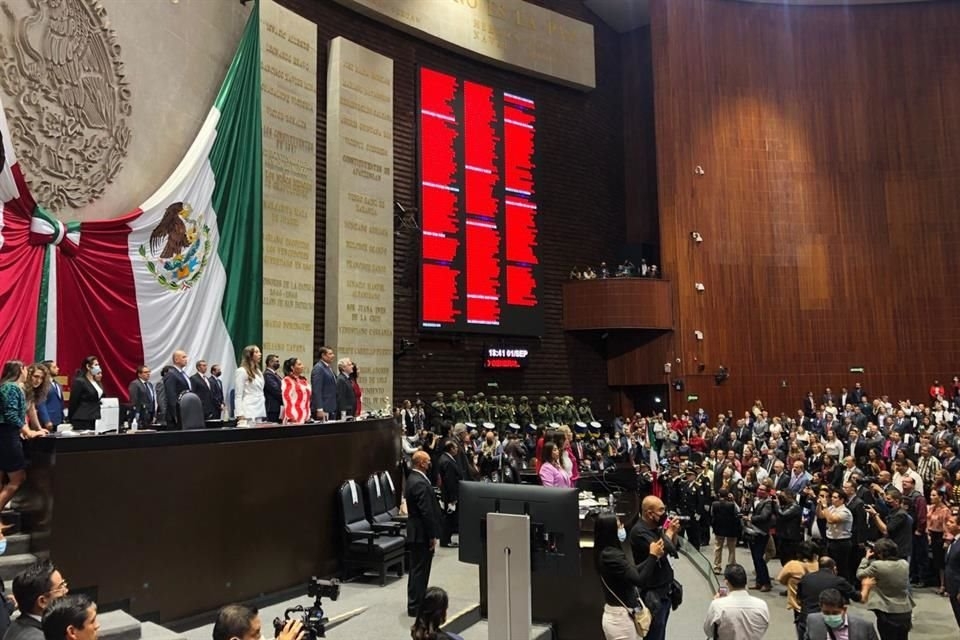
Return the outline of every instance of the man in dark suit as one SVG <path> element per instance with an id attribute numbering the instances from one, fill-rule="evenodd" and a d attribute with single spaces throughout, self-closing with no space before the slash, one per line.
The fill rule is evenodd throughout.
<path id="1" fill-rule="evenodd" d="M 946 532 L 954 537 L 954 541 L 950 545 L 945 554 L 945 586 L 958 627 L 960 627 L 960 523 L 957 516 L 951 515 L 947 520 L 945 526 Z"/>
<path id="2" fill-rule="evenodd" d="M 209 378 L 211 394 L 211 399 L 216 412 L 216 418 L 220 418 L 223 414 L 225 406 L 225 401 L 222 383 L 220 377 L 222 372 L 219 364 L 215 364 L 211 366 L 211 377 Z"/>
<path id="3" fill-rule="evenodd" d="M 457 530 L 457 507 L 459 496 L 459 482 L 465 478 L 465 470 L 461 468 L 458 459 L 458 445 L 455 439 L 449 439 L 444 442 L 443 451 L 438 461 L 442 506 L 444 511 L 440 542 L 441 547 L 455 547 L 459 545 L 452 542 L 452 534 Z"/>
<path id="4" fill-rule="evenodd" d="M 141 364 L 136 371 L 136 378 L 130 382 L 128 389 L 133 417 L 137 420 L 139 425 L 147 426 L 152 425 L 156 414 L 156 408 L 155 391 L 149 380 L 151 372 L 149 367 Z"/>
<path id="5" fill-rule="evenodd" d="M 268 422 L 279 423 L 282 406 L 282 378 L 278 371 L 280 367 L 280 361 L 278 356 L 274 354 L 269 354 L 265 360 L 266 367 L 264 371 L 264 389 L 266 412 L 266 417 Z"/>
<path id="6" fill-rule="evenodd" d="M 215 408 L 212 397 L 212 391 L 209 379 L 207 376 L 207 363 L 203 360 L 199 360 L 196 364 L 196 373 L 190 378 L 191 386 L 191 391 L 200 398 L 205 420 L 215 419 L 219 417 Z"/>
<path id="7" fill-rule="evenodd" d="M 49 560 L 38 560 L 26 568 L 14 578 L 12 586 L 13 595 L 17 602 L 21 615 L 9 625 L 9 629 L 3 637 L 7 640 L 43 640 L 44 636 L 41 627 L 40 621 L 44 613 L 53 601 L 68 594 L 67 584 L 62 575 Z"/>
<path id="8" fill-rule="evenodd" d="M 440 509 L 428 476 L 431 463 L 429 454 L 421 450 L 414 453 L 412 457 L 413 469 L 407 479 L 404 494 L 408 511 L 406 535 L 410 558 L 410 568 L 408 579 L 407 614 L 412 617 L 416 616 L 425 595 L 428 586 L 433 557 L 441 532 L 442 523 Z"/>
<path id="9" fill-rule="evenodd" d="M 844 597 L 838 590 L 831 588 L 820 592 L 818 598 L 820 612 L 809 615 L 806 622 L 805 640 L 826 640 L 842 636 L 850 640 L 878 640 L 878 636 L 872 622 L 849 612 Z"/>
<path id="10" fill-rule="evenodd" d="M 332 368 L 336 353 L 329 347 L 325 346 L 320 348 L 320 359 L 313 368 L 311 374 L 311 386 L 312 390 L 311 405 L 314 417 L 318 420 L 327 419 L 336 419 L 340 416 L 337 412 L 336 376 Z"/>
<path id="11" fill-rule="evenodd" d="M 836 568 L 836 562 L 831 558 L 822 555 L 819 559 L 819 570 L 805 574 L 798 583 L 797 590 L 797 599 L 801 604 L 801 612 L 797 620 L 798 632 L 800 626 L 805 624 L 809 615 L 820 612 L 820 605 L 819 596 L 825 589 L 837 590 L 846 603 L 851 600 L 858 602 L 861 600 L 860 595 L 846 579 L 837 575 Z M 801 633 L 797 637 L 803 637 Z"/>
<path id="12" fill-rule="evenodd" d="M 338 362 L 338 373 L 336 381 L 336 397 L 337 409 L 339 412 L 338 419 L 345 414 L 345 417 L 353 417 L 356 413 L 356 393 L 350 376 L 353 372 L 354 368 L 352 361 L 348 358 L 341 358 Z"/>
<path id="13" fill-rule="evenodd" d="M 50 372 L 51 387 L 44 403 L 49 422 L 43 426 L 52 432 L 64 421 L 64 400 L 62 388 L 54 378 L 60 375 L 58 366 L 55 361 L 48 360 L 43 362 Z"/>
<path id="14" fill-rule="evenodd" d="M 722 574 L 722 553 L 725 546 L 727 550 L 727 564 L 735 564 L 736 558 L 736 545 L 741 532 L 741 524 L 738 509 L 733 498 L 728 490 L 721 488 L 718 493 L 718 499 L 711 504 L 710 515 L 714 536 L 714 557 L 713 570 L 716 575 Z"/>
<path id="15" fill-rule="evenodd" d="M 176 350 L 172 357 L 173 367 L 163 379 L 166 402 L 166 430 L 180 430 L 179 397 L 183 393 L 191 390 L 191 384 L 189 376 L 186 372 L 186 367 L 188 360 L 187 354 L 181 350 Z"/>

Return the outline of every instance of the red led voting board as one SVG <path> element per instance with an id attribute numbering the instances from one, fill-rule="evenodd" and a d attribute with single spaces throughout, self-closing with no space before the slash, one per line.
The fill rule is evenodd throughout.
<path id="1" fill-rule="evenodd" d="M 421 327 L 425 329 L 522 335 L 542 335 L 543 318 L 539 300 L 538 211 L 536 184 L 536 106 L 533 100 L 433 70 L 420 69 L 419 126 L 420 205 L 422 234 L 421 255 Z"/>

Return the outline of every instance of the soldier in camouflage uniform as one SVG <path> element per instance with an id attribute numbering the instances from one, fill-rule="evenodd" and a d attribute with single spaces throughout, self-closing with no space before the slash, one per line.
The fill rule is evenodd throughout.
<path id="1" fill-rule="evenodd" d="M 437 392 L 436 398 L 431 404 L 432 411 L 431 420 L 432 431 L 438 434 L 442 433 L 442 425 L 445 420 L 449 419 L 450 416 L 448 407 L 444 400 L 444 396 L 443 392 Z"/>
<path id="2" fill-rule="evenodd" d="M 457 391 L 451 407 L 452 416 L 455 423 L 463 423 L 472 422 L 468 405 L 465 399 L 463 391 Z"/>
<path id="3" fill-rule="evenodd" d="M 516 422 L 521 425 L 522 428 L 526 429 L 528 425 L 534 422 L 534 417 L 532 408 L 529 403 L 529 398 L 526 396 L 521 396 L 519 405 L 517 408 L 516 416 L 517 418 Z"/>
<path id="4" fill-rule="evenodd" d="M 588 424 L 595 420 L 588 398 L 581 398 L 580 405 L 578 410 L 579 418 L 580 420 Z"/>

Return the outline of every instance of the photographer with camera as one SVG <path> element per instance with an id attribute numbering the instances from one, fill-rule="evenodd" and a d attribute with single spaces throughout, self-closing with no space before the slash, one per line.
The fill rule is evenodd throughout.
<path id="1" fill-rule="evenodd" d="M 846 506 L 844 493 L 836 489 L 831 489 L 828 500 L 818 500 L 817 507 L 817 516 L 825 519 L 827 526 L 826 536 L 827 540 L 826 552 L 828 556 L 838 562 L 838 574 L 845 579 L 852 582 L 854 576 L 850 571 L 849 559 L 853 548 L 852 536 L 853 520 L 853 515 Z"/>
<path id="2" fill-rule="evenodd" d="M 885 491 L 883 498 L 888 512 L 886 516 L 882 517 L 877 507 L 871 505 L 866 508 L 868 518 L 877 528 L 884 537 L 890 539 L 897 545 L 899 558 L 906 560 L 910 558 L 912 551 L 913 528 L 908 515 L 902 504 L 903 499 L 900 491 L 891 487 Z"/>
<path id="3" fill-rule="evenodd" d="M 262 636 L 262 624 L 256 607 L 240 603 L 226 605 L 219 610 L 213 629 L 212 636 L 213 640 L 260 640 Z M 289 620 L 276 636 L 276 640 L 305 640 L 307 636 L 303 626 L 303 622 L 299 620 Z"/>

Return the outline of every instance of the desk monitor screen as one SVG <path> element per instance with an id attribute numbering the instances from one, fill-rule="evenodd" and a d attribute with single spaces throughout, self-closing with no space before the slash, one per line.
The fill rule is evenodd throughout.
<path id="1" fill-rule="evenodd" d="M 459 561 L 480 565 L 486 550 L 486 515 L 492 512 L 530 516 L 532 571 L 562 576 L 580 575 L 579 518 L 578 491 L 574 489 L 565 489 L 537 486 L 479 482 L 461 482 L 459 486 Z"/>

